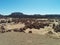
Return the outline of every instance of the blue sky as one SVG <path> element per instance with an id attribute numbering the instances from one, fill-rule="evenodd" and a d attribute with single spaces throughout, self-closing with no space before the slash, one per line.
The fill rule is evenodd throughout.
<path id="1" fill-rule="evenodd" d="M 23 12 L 25 14 L 60 14 L 60 0 L 0 0 L 0 14 L 9 14 L 13 12 Z"/>

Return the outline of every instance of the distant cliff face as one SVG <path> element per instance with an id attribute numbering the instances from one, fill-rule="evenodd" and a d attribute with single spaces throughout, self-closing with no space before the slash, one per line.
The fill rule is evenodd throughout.
<path id="1" fill-rule="evenodd" d="M 5 16 L 0 14 L 0 18 L 3 17 L 8 17 L 19 18 L 60 18 L 60 14 L 52 14 L 42 15 L 38 14 L 30 15 L 24 14 L 20 12 L 14 12 L 9 15 L 5 15 Z"/>

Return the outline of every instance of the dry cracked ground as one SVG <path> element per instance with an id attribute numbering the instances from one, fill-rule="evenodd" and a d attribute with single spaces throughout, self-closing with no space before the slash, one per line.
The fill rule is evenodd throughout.
<path id="1" fill-rule="evenodd" d="M 0 45 L 60 45 L 60 39 L 54 39 L 49 37 L 45 35 L 45 36 L 34 34 L 30 34 L 18 32 L 8 32 L 6 33 L 2 33 L 4 34 L 0 33 Z"/>

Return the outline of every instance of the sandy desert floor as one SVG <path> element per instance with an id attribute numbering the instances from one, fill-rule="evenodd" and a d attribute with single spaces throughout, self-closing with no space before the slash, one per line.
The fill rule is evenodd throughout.
<path id="1" fill-rule="evenodd" d="M 35 34 L 30 34 L 17 32 L 6 32 L 8 33 L 6 33 L 1 34 L 0 32 L 0 45 L 60 45 L 60 39 L 54 39 L 47 36 L 43 36 Z"/>

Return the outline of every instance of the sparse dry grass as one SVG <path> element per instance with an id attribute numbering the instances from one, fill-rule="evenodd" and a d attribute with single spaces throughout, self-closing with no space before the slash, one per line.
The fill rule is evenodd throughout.
<path id="1" fill-rule="evenodd" d="M 7 24 L 5 27 L 6 30 L 17 29 L 23 28 L 25 25 L 21 23 L 17 23 L 19 24 L 14 24 L 10 25 L 12 24 Z"/>

